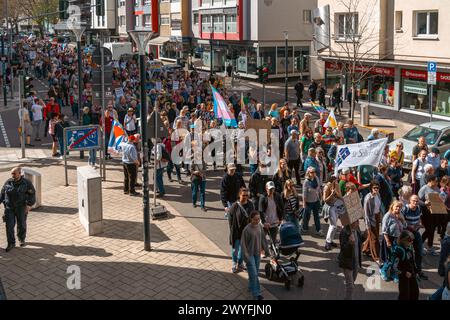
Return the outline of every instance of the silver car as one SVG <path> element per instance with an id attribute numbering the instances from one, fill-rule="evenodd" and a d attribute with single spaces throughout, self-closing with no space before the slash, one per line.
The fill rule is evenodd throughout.
<path id="1" fill-rule="evenodd" d="M 406 169 L 412 169 L 412 154 L 413 148 L 417 145 L 419 137 L 424 136 L 429 149 L 436 147 L 441 151 L 441 158 L 450 147 L 450 121 L 435 121 L 422 124 L 414 128 L 401 138 L 395 140 L 389 144 L 390 150 L 395 150 L 397 142 L 402 142 L 404 147 L 403 151 L 405 152 L 404 167 Z"/>

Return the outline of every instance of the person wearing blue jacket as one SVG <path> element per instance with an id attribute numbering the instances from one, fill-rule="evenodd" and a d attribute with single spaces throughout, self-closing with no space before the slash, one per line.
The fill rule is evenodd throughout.
<path id="1" fill-rule="evenodd" d="M 317 175 L 320 176 L 320 168 L 318 163 L 316 159 L 316 151 L 314 148 L 310 148 L 308 151 L 308 155 L 304 162 L 304 166 L 303 167 L 305 173 L 309 167 L 313 167 L 316 171 Z"/>

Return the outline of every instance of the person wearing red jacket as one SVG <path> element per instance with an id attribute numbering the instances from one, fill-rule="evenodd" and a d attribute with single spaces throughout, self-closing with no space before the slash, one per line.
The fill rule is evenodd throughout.
<path id="1" fill-rule="evenodd" d="M 47 137 L 47 135 L 49 127 L 49 123 L 52 116 L 50 115 L 53 113 L 60 114 L 60 109 L 61 111 L 59 104 L 56 103 L 54 98 L 52 97 L 46 105 L 43 111 L 43 115 L 45 122 L 44 136 Z"/>
<path id="2" fill-rule="evenodd" d="M 105 147 L 105 153 L 106 157 L 105 158 L 111 159 L 111 156 L 108 152 L 108 147 L 109 141 L 114 119 L 117 119 L 117 114 L 113 108 L 112 104 L 109 104 L 106 111 L 105 112 L 105 136 L 106 140 Z"/>
<path id="3" fill-rule="evenodd" d="M 172 176 L 173 168 L 175 167 L 178 182 L 181 184 L 182 182 L 180 167 L 180 165 L 178 165 L 174 164 L 172 160 L 168 162 L 167 170 L 167 174 L 170 181 L 171 182 L 173 182 Z M 174 144 L 175 146 L 175 142 L 172 142 L 171 136 L 174 130 L 174 129 L 170 127 L 168 128 L 169 134 L 169 135 L 163 139 L 162 143 L 164 144 L 166 150 L 172 158 L 172 148 Z"/>

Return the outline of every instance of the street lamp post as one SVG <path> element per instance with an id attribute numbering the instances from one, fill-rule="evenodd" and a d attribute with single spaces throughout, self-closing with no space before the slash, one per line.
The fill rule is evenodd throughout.
<path id="1" fill-rule="evenodd" d="M 209 39 L 210 45 L 210 79 L 212 79 L 213 75 L 213 40 L 214 32 L 213 25 L 211 24 L 208 28 L 208 29 L 210 33 Z M 210 22 L 212 23 L 212 21 Z"/>
<path id="2" fill-rule="evenodd" d="M 78 108 L 79 124 L 81 127 L 82 123 L 82 69 L 82 53 L 81 42 L 82 36 L 87 27 L 79 26 L 76 28 L 72 29 L 72 30 L 76 37 L 77 44 L 78 76 Z M 84 152 L 80 150 L 80 159 L 84 159 Z"/>
<path id="3" fill-rule="evenodd" d="M 151 39 L 153 35 L 153 32 L 137 30 L 129 31 L 129 34 L 137 46 L 139 53 L 140 84 L 141 106 L 141 124 L 140 126 L 143 151 L 142 172 L 143 180 L 143 207 L 144 229 L 144 251 L 151 251 L 150 232 L 150 212 L 149 195 L 148 152 L 147 121 L 148 110 L 147 105 L 147 98 L 145 86 L 146 81 L 145 62 L 145 49 L 148 43 Z M 156 171 L 156 160 L 154 170 Z M 155 150 L 156 148 L 156 142 L 155 144 Z M 156 119 L 156 112 L 155 117 Z"/>
<path id="4" fill-rule="evenodd" d="M 285 102 L 286 102 L 290 101 L 288 99 L 288 31 L 284 31 L 285 43 Z"/>
<path id="5" fill-rule="evenodd" d="M 4 106 L 7 107 L 7 96 L 6 77 L 6 59 L 5 55 L 4 36 L 4 31 L 2 28 L 1 41 L 2 61 L 2 65 L 3 85 L 3 90 Z"/>

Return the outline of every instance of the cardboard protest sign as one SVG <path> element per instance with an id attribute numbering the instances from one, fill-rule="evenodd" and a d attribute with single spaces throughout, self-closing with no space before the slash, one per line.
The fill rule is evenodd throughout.
<path id="1" fill-rule="evenodd" d="M 447 210 L 445 205 L 438 193 L 431 193 L 429 194 L 428 195 L 428 200 L 429 200 L 431 204 L 430 211 L 433 214 L 447 214 Z"/>
<path id="2" fill-rule="evenodd" d="M 341 221 L 344 226 L 347 225 L 351 224 L 356 221 L 357 221 L 364 216 L 364 211 L 361 202 L 360 197 L 358 192 L 354 192 L 350 194 L 343 197 L 345 208 L 345 213 L 340 216 Z"/>
<path id="3" fill-rule="evenodd" d="M 271 126 L 271 122 L 268 120 L 262 120 L 247 118 L 246 123 L 246 129 L 252 129 L 256 130 L 257 134 L 257 138 L 259 142 L 260 129 L 261 130 L 266 130 L 267 134 L 267 141 L 269 144 L 270 140 Z"/>
<path id="4" fill-rule="evenodd" d="M 124 94 L 123 88 L 116 88 L 115 91 L 117 97 L 121 97 L 125 95 Z"/>

